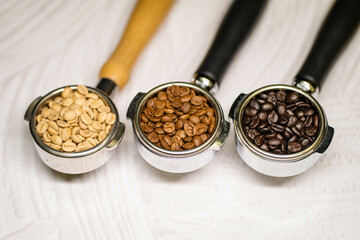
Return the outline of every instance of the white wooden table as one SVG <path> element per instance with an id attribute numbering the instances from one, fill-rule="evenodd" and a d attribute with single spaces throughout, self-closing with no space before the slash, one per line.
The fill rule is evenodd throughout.
<path id="1" fill-rule="evenodd" d="M 134 146 L 131 124 L 124 118 L 129 102 L 138 91 L 146 91 L 159 84 L 174 80 L 189 81 L 207 51 L 219 23 L 229 4 L 230 0 L 183 0 L 176 3 L 164 23 L 135 66 L 129 84 L 113 96 L 127 129 L 126 135 L 110 161 L 98 170 L 79 176 L 69 176 L 56 173 L 44 165 L 36 154 L 28 130 L 23 123 L 23 115 L 28 105 L 34 98 L 60 86 L 80 83 L 96 86 L 99 70 L 119 40 L 135 1 L 97 0 L 74 0 L 70 1 L 52 0 L 0 0 L 0 103 L 0 239 L 267 239 L 360 239 L 360 67 L 360 31 L 358 31 L 331 71 L 318 99 L 326 111 L 330 123 L 336 130 L 332 145 L 315 166 L 305 173 L 291 178 L 281 179 L 264 176 L 247 167 L 235 151 L 232 132 L 225 147 L 210 164 L 195 172 L 186 174 L 168 174 L 155 169 L 141 159 Z M 231 104 L 237 95 L 271 83 L 290 83 L 306 56 L 321 22 L 331 4 L 332 0 L 272 0 L 268 5 L 256 29 L 233 61 L 216 95 L 227 114 Z"/>

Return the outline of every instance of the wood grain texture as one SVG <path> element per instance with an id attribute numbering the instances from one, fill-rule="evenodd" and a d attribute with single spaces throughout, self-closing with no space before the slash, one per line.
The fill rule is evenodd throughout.
<path id="1" fill-rule="evenodd" d="M 36 154 L 28 130 L 23 123 L 23 114 L 32 99 L 60 86 L 80 83 L 95 86 L 99 70 L 116 45 L 136 1 L 94 0 L 51 1 L 43 0 L 0 0 L 0 100 L 2 105 L 0 124 L 0 239 L 360 239 L 360 97 L 359 93 L 360 73 L 360 30 L 356 33 L 352 41 L 332 69 L 318 98 L 325 109 L 330 123 L 336 130 L 332 145 L 315 166 L 305 173 L 295 177 L 280 179 L 263 176 L 248 168 L 235 151 L 232 132 L 224 148 L 210 164 L 195 172 L 186 174 L 168 174 L 152 168 L 140 156 L 134 147 L 131 126 L 124 118 L 130 99 L 139 91 L 147 91 L 158 84 L 175 80 L 189 81 L 207 51 L 219 23 L 229 4 L 230 0 L 184 0 L 176 2 L 165 22 L 141 56 L 134 69 L 129 83 L 123 90 L 114 94 L 114 100 L 127 127 L 126 135 L 110 161 L 98 170 L 79 176 L 68 176 L 56 173 L 45 166 Z M 321 22 L 331 4 L 332 0 L 271 0 L 268 5 L 256 29 L 234 59 L 216 95 L 227 114 L 232 102 L 240 92 L 246 92 L 271 83 L 290 83 L 306 56 Z"/>

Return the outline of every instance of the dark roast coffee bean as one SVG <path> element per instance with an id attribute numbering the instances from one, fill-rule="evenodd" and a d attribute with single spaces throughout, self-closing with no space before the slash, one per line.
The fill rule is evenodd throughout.
<path id="1" fill-rule="evenodd" d="M 271 128 L 275 131 L 277 132 L 281 132 L 285 131 L 285 127 L 279 124 L 273 124 L 272 126 L 271 124 Z"/>
<path id="2" fill-rule="evenodd" d="M 264 111 L 262 111 L 258 113 L 258 116 L 261 121 L 266 121 L 268 116 L 268 113 Z"/>
<path id="3" fill-rule="evenodd" d="M 319 118 L 316 112 L 316 108 L 312 106 L 311 101 L 299 93 L 286 90 L 264 92 L 254 97 L 245 108 L 244 114 L 242 120 L 242 126 L 246 135 L 250 140 L 254 144 L 264 151 L 269 151 L 278 154 L 286 154 L 298 152 L 312 144 L 316 139 L 319 126 Z"/>
<path id="4" fill-rule="evenodd" d="M 260 110 L 260 106 L 259 102 L 255 99 L 250 102 L 250 107 L 254 108 L 259 111 Z"/>
<path id="5" fill-rule="evenodd" d="M 272 132 L 262 135 L 266 138 L 264 139 L 268 139 L 275 138 L 276 137 L 276 133 L 275 132 Z"/>
<path id="6" fill-rule="evenodd" d="M 294 153 L 298 152 L 302 149 L 302 145 L 298 142 L 291 142 L 288 146 L 288 151 L 292 153 Z"/>
<path id="7" fill-rule="evenodd" d="M 268 99 L 266 100 L 269 102 L 273 104 L 274 106 L 275 104 L 277 101 L 277 100 L 275 95 L 269 95 Z"/>
<path id="8" fill-rule="evenodd" d="M 246 107 L 245 110 L 245 114 L 248 116 L 252 117 L 256 116 L 258 111 L 254 108 L 250 107 Z"/>
<path id="9" fill-rule="evenodd" d="M 262 134 L 266 134 L 271 132 L 271 129 L 267 127 L 266 127 L 259 129 L 259 133 Z"/>
<path id="10" fill-rule="evenodd" d="M 263 127 L 264 128 L 268 126 L 268 123 L 264 121 L 261 121 L 257 127 L 260 131 Z"/>
<path id="11" fill-rule="evenodd" d="M 298 120 L 298 119 L 295 115 L 291 115 L 293 116 L 290 116 L 288 121 L 287 126 L 290 127 L 294 126 Z"/>
<path id="12" fill-rule="evenodd" d="M 260 150 L 261 149 L 265 151 L 269 151 L 268 145 L 264 143 L 264 144 L 260 146 Z"/>
<path id="13" fill-rule="evenodd" d="M 286 92 L 281 90 L 277 92 L 276 95 L 277 100 L 283 102 L 285 100 L 286 96 Z"/>
<path id="14" fill-rule="evenodd" d="M 275 149 L 274 148 L 273 153 L 278 154 L 283 154 L 283 151 L 280 149 Z"/>
<path id="15" fill-rule="evenodd" d="M 305 111 L 305 116 L 312 116 L 315 112 L 313 109 L 309 108 L 308 107 Z"/>
<path id="16" fill-rule="evenodd" d="M 288 143 L 294 142 L 298 140 L 298 137 L 295 135 L 291 137 L 288 141 Z"/>
<path id="17" fill-rule="evenodd" d="M 274 111 L 273 111 L 268 115 L 268 119 L 267 119 L 269 124 L 271 125 L 277 122 L 278 120 L 278 116 L 276 112 Z"/>
<path id="18" fill-rule="evenodd" d="M 299 108 L 295 110 L 295 113 L 298 118 L 300 118 L 304 116 L 305 114 L 304 110 L 301 108 Z"/>
<path id="19" fill-rule="evenodd" d="M 278 103 L 276 107 L 277 113 L 281 116 L 285 115 L 286 113 L 286 109 L 287 111 L 286 105 L 283 103 Z"/>
<path id="20" fill-rule="evenodd" d="M 292 129 L 291 130 L 297 135 L 301 137 L 303 135 L 299 129 L 294 126 L 290 128 Z"/>
<path id="21" fill-rule="evenodd" d="M 282 142 L 282 140 L 277 138 L 272 138 L 268 140 L 267 139 L 267 143 L 271 146 L 279 146 Z"/>
<path id="22" fill-rule="evenodd" d="M 278 123 L 282 125 L 286 126 L 286 125 L 288 122 L 288 118 L 285 114 L 284 116 L 280 116 L 278 120 Z"/>
<path id="23" fill-rule="evenodd" d="M 282 141 L 281 147 L 281 151 L 284 153 L 285 153 L 287 148 L 287 144 L 286 141 Z"/>
<path id="24" fill-rule="evenodd" d="M 319 128 L 318 127 L 319 120 L 318 115 L 314 115 L 313 118 L 313 125 L 315 128 Z"/>
<path id="25" fill-rule="evenodd" d="M 260 99 L 265 100 L 269 99 L 268 98 L 268 95 L 264 93 L 261 93 L 260 95 Z"/>
<path id="26" fill-rule="evenodd" d="M 248 125 L 251 121 L 251 117 L 247 115 L 244 116 L 242 121 L 243 125 Z"/>
<path id="27" fill-rule="evenodd" d="M 260 119 L 258 117 L 254 117 L 250 124 L 249 125 L 250 128 L 254 128 L 258 127 L 259 123 L 260 123 Z"/>
<path id="28" fill-rule="evenodd" d="M 253 140 L 254 140 L 255 137 L 261 134 L 256 130 L 254 129 L 249 129 L 246 133 L 249 138 Z"/>
<path id="29" fill-rule="evenodd" d="M 287 95 L 286 99 L 286 103 L 291 104 L 292 104 L 298 101 L 299 99 L 299 94 L 297 92 L 293 92 L 291 93 L 288 95 Z"/>
<path id="30" fill-rule="evenodd" d="M 313 127 L 306 128 L 306 132 L 305 130 L 306 135 L 310 136 L 311 137 L 315 135 L 317 131 L 317 128 Z"/>
<path id="31" fill-rule="evenodd" d="M 262 106 L 261 104 L 261 109 L 264 111 L 272 111 L 273 109 L 273 104 L 272 104 L 268 102 L 264 103 Z"/>
<path id="32" fill-rule="evenodd" d="M 261 135 L 259 135 L 254 138 L 254 143 L 258 146 L 264 145 L 263 144 L 265 140 L 263 136 Z"/>
<path id="33" fill-rule="evenodd" d="M 306 138 L 301 138 L 300 140 L 299 138 L 299 143 L 304 147 L 308 146 L 310 143 L 312 141 Z"/>
<path id="34" fill-rule="evenodd" d="M 304 123 L 305 127 L 307 127 L 311 126 L 313 120 L 312 116 L 308 116 L 305 121 Z"/>

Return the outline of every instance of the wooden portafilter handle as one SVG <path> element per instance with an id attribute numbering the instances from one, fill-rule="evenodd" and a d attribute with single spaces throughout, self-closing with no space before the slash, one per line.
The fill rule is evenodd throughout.
<path id="1" fill-rule="evenodd" d="M 109 94 L 115 86 L 114 83 L 121 89 L 125 86 L 128 81 L 131 71 L 138 56 L 154 34 L 162 21 L 173 4 L 174 0 L 139 0 L 132 13 L 122 37 L 115 50 L 111 56 L 101 69 L 100 74 L 101 81 L 97 87 L 101 89 Z"/>

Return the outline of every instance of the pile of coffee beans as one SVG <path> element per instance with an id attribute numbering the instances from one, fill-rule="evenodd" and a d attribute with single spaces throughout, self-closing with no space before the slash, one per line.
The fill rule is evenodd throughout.
<path id="1" fill-rule="evenodd" d="M 110 108 L 105 101 L 102 100 L 98 94 L 89 92 L 88 88 L 80 84 L 74 92 L 70 87 L 66 87 L 59 96 L 47 100 L 45 104 L 40 110 L 36 117 L 36 132 L 46 145 L 56 150 L 67 152 L 81 152 L 96 146 L 106 138 L 110 132 L 116 120 L 116 115 L 112 113 Z"/>
<path id="2" fill-rule="evenodd" d="M 298 152 L 310 146 L 315 140 L 319 131 L 319 118 L 316 109 L 306 97 L 294 91 L 279 90 L 260 93 L 253 98 L 246 107 L 242 119 L 242 127 L 250 141 L 263 150 L 277 154 L 290 154 Z"/>
<path id="3" fill-rule="evenodd" d="M 151 142 L 162 148 L 175 151 L 180 151 L 190 149 L 198 146 L 207 140 L 214 131 L 217 119 L 214 109 L 207 99 L 199 93 L 188 87 L 184 87 L 176 85 L 173 85 L 164 91 L 161 91 L 147 101 L 145 106 L 141 113 L 140 123 L 142 131 Z"/>

